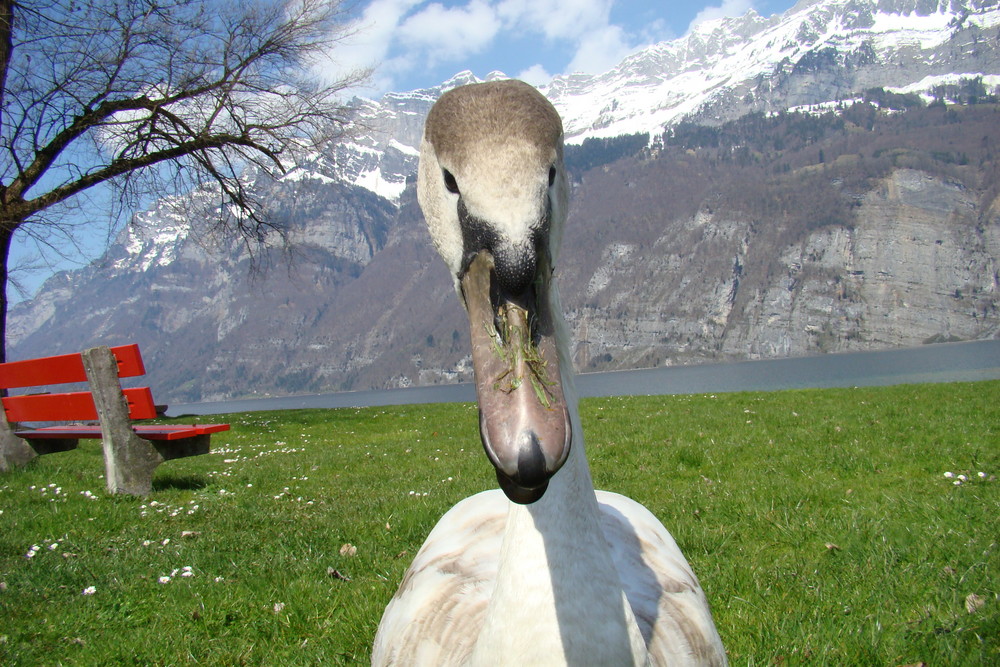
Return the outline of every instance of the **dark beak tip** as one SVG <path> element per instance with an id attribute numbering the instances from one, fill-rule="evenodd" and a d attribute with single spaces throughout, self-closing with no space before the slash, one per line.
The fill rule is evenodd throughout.
<path id="1" fill-rule="evenodd" d="M 522 505 L 526 505 L 531 504 L 539 500 L 544 494 L 549 483 L 546 480 L 541 486 L 534 488 L 526 488 L 517 484 L 497 469 L 496 474 L 499 485 L 501 489 L 510 501 Z"/>
<path id="2" fill-rule="evenodd" d="M 570 443 L 568 437 L 559 456 L 553 460 L 547 459 L 538 436 L 532 430 L 521 434 L 521 446 L 518 450 L 516 467 L 502 465 L 486 442 L 486 450 L 493 464 L 500 487 L 508 498 L 515 503 L 524 505 L 534 503 L 544 495 L 552 476 L 558 472 L 567 459 Z M 516 469 L 507 472 L 512 467 Z"/>

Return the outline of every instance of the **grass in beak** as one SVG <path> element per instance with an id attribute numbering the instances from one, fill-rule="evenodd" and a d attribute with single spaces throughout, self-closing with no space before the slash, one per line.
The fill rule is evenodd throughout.
<path id="1" fill-rule="evenodd" d="M 551 408 L 551 394 L 548 388 L 556 383 L 549 379 L 547 363 L 534 343 L 530 334 L 529 315 L 527 310 L 515 304 L 505 303 L 498 308 L 496 321 L 500 329 L 487 323 L 484 324 L 492 340 L 493 353 L 508 367 L 494 381 L 493 388 L 509 394 L 521 387 L 525 379 L 520 371 L 522 360 L 528 372 L 527 377 L 540 404 L 547 408 Z M 516 322 L 522 322 L 525 326 L 518 326 Z"/>

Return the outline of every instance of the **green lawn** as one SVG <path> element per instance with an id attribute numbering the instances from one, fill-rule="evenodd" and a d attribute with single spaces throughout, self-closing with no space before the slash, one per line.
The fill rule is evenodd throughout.
<path id="1" fill-rule="evenodd" d="M 455 502 L 496 482 L 479 444 L 474 404 L 227 415 L 233 430 L 213 437 L 213 454 L 168 462 L 160 467 L 149 499 L 106 496 L 99 442 L 83 442 L 78 450 L 41 457 L 24 469 L 0 475 L 0 665 L 365 663 L 381 611 L 433 523 Z M 585 400 L 581 406 L 596 485 L 641 500 L 671 530 L 702 581 L 733 664 L 1000 664 L 1000 382 L 879 388 Z"/>

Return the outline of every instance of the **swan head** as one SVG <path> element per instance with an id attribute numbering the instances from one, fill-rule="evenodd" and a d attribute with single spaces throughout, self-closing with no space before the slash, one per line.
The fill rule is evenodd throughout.
<path id="1" fill-rule="evenodd" d="M 418 172 L 418 199 L 435 246 L 449 268 L 469 317 L 482 442 L 504 492 L 513 502 L 530 503 L 542 498 L 549 480 L 568 458 L 572 432 L 560 374 L 551 279 L 569 199 L 563 160 L 562 122 L 553 106 L 533 86 L 514 80 L 462 86 L 446 93 L 433 105 L 425 125 Z"/>

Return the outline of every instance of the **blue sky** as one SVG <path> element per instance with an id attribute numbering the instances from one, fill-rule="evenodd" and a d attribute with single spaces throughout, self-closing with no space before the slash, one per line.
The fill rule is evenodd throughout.
<path id="1" fill-rule="evenodd" d="M 374 98 L 389 90 L 405 91 L 433 86 L 468 68 L 481 78 L 494 69 L 541 86 L 555 75 L 577 72 L 598 73 L 608 70 L 632 52 L 654 43 L 681 37 L 699 22 L 724 16 L 740 16 L 752 9 L 765 16 L 785 11 L 794 4 L 793 0 L 720 0 L 716 2 L 673 0 L 371 0 L 357 4 L 352 24 L 355 34 L 336 48 L 329 66 L 332 74 L 339 68 L 377 66 L 371 84 L 358 93 Z"/>

